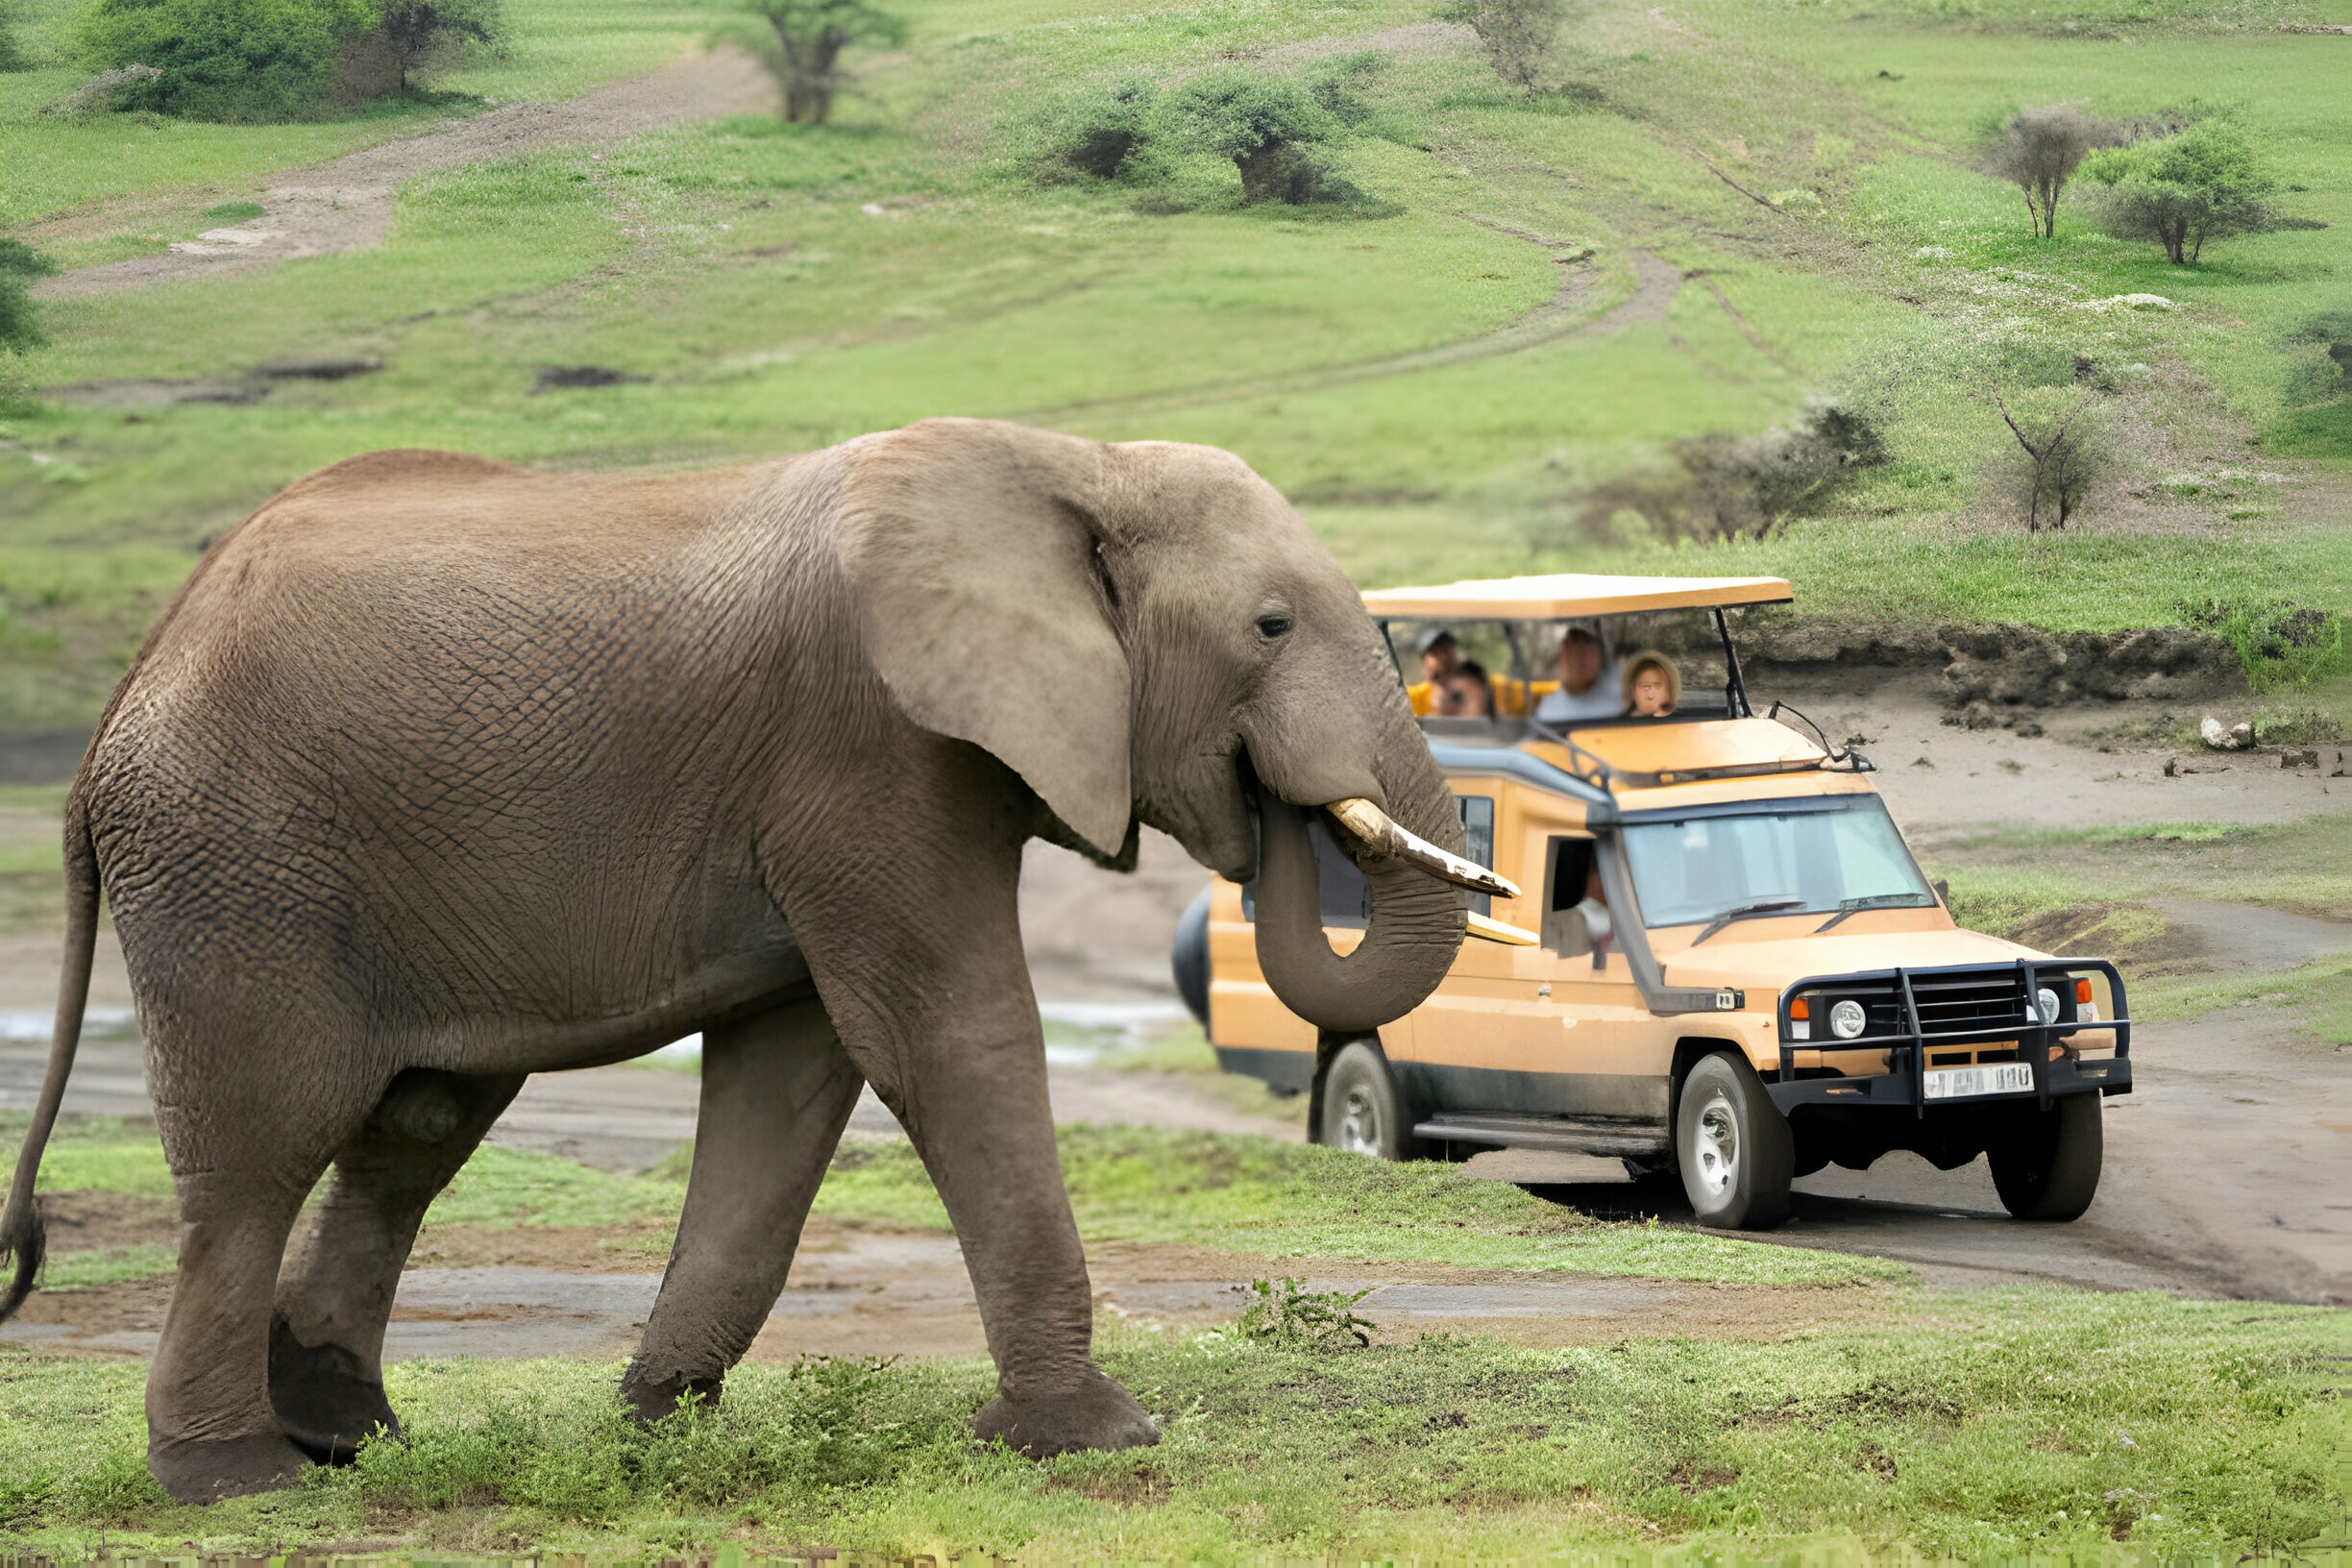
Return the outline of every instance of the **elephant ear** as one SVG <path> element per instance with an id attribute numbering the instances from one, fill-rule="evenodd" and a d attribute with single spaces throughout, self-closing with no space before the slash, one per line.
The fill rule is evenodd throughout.
<path id="1" fill-rule="evenodd" d="M 1099 533 L 1090 503 L 1101 483 L 1107 453 L 1098 444 L 998 422 L 937 419 L 849 444 L 842 484 L 842 547 L 867 653 L 903 712 L 923 728 L 980 746 L 1014 770 L 1076 836 L 1108 859 L 1120 854 L 1134 815 L 1130 780 L 1130 670 L 1110 617 L 1110 590 L 1098 554 Z"/>

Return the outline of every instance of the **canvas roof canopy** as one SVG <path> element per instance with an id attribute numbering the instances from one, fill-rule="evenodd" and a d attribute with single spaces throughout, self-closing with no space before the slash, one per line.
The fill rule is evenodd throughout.
<path id="1" fill-rule="evenodd" d="M 1791 601 L 1794 593 L 1788 581 L 1776 577 L 1660 577 L 1578 574 L 1556 574 L 1507 578 L 1466 580 L 1439 586 L 1371 590 L 1361 596 L 1368 611 L 1377 620 L 1542 620 L 1582 618 L 1682 608 L 1708 608 Z"/>

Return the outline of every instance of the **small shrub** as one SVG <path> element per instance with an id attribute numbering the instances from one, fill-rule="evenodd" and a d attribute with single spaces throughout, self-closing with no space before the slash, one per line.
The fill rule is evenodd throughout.
<path id="1" fill-rule="evenodd" d="M 254 122 L 298 119 L 318 114 L 333 93 L 337 57 L 344 44 L 376 25 L 379 16 L 369 0 L 98 0 L 76 23 L 75 38 L 94 62 L 106 67 L 152 66 L 157 74 L 124 83 L 112 106 L 218 121 Z"/>
<path id="2" fill-rule="evenodd" d="M 53 260 L 13 237 L 0 236 L 0 348 L 19 355 L 47 342 L 37 321 L 37 308 L 25 290 L 30 282 L 57 271 Z"/>
<path id="3" fill-rule="evenodd" d="M 1575 501 L 1576 526 L 1588 536 L 1605 539 L 1611 520 L 1626 510 L 1638 514 L 1655 532 L 1667 538 L 1704 541 L 1765 536 L 1786 520 L 1818 512 L 1859 471 L 1887 461 L 1884 440 L 1872 418 L 1847 405 L 1832 403 L 1817 405 L 1799 426 L 1746 436 L 1715 431 L 1671 444 L 1672 467 L 1640 471 L 1584 492 Z"/>
<path id="4" fill-rule="evenodd" d="M 1335 138 L 1340 123 L 1305 89 L 1289 80 L 1227 70 L 1202 72 L 1164 100 L 1162 117 L 1178 145 L 1232 160 L 1240 176 L 1246 204 L 1279 201 L 1295 205 L 1336 195 L 1339 183 L 1304 148 Z"/>
<path id="5" fill-rule="evenodd" d="M 1368 1346 L 1375 1324 L 1355 1314 L 1353 1308 L 1371 1292 L 1370 1287 L 1353 1293 L 1303 1291 L 1300 1279 L 1285 1276 L 1277 1283 L 1256 1278 L 1250 1285 L 1258 1299 L 1245 1309 L 1236 1324 L 1236 1333 L 1245 1338 L 1264 1340 L 1289 1348 L 1339 1350 Z"/>
<path id="6" fill-rule="evenodd" d="M 0 73 L 22 71 L 32 69 L 32 61 L 15 37 L 12 9 L 5 0 L 0 0 Z"/>
<path id="7" fill-rule="evenodd" d="M 1335 57 L 1319 63 L 1309 75 L 1309 88 L 1317 104 L 1340 123 L 1354 129 L 1370 120 L 1375 110 L 1365 95 L 1393 66 L 1389 58 L 1378 50 L 1367 50 Z"/>
<path id="8" fill-rule="evenodd" d="M 1049 156 L 1052 172 L 1066 170 L 1099 179 L 1136 178 L 1144 172 L 1148 159 L 1151 110 L 1157 94 L 1149 82 L 1122 82 L 1097 96 L 1081 100 L 1053 132 Z"/>
<path id="9" fill-rule="evenodd" d="M 2017 409 L 1997 390 L 1993 398 L 2017 445 L 2019 454 L 1996 460 L 1989 475 L 1996 488 L 2007 490 L 2013 505 L 2021 511 L 2029 531 L 2064 528 L 2111 463 L 2094 391 L 2084 392 L 2064 411 L 2038 413 L 2021 399 Z"/>
<path id="10" fill-rule="evenodd" d="M 1579 8 L 1577 0 L 1459 0 L 1440 13 L 1443 19 L 1465 22 L 1475 30 L 1499 78 L 1530 97 L 1558 87 L 1557 47 L 1560 33 Z"/>
<path id="11" fill-rule="evenodd" d="M 2178 609 L 2186 624 L 2210 631 L 2233 646 L 2252 688 L 2259 692 L 2308 688 L 2343 671 L 2348 665 L 2344 617 L 2287 600 L 2226 600 L 2208 598 L 2183 601 Z"/>
<path id="12" fill-rule="evenodd" d="M 2082 161 L 2082 176 L 2101 187 L 2096 211 L 2101 225 L 2118 238 L 2156 240 L 2175 265 L 2195 264 L 2207 240 L 2279 229 L 2287 222 L 2267 202 L 2275 186 L 2243 133 L 2227 121 L 2206 120 L 2174 135 L 2098 151 Z"/>

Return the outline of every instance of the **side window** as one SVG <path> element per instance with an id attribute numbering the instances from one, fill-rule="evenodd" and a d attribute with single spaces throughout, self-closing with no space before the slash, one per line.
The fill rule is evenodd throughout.
<path id="1" fill-rule="evenodd" d="M 1570 914 L 1584 897 L 1595 864 L 1596 846 L 1592 838 L 1557 835 L 1549 841 L 1546 870 L 1545 912 L 1541 924 L 1542 946 L 1563 956 L 1576 956 L 1592 950 L 1591 935 L 1582 918 Z"/>
<path id="2" fill-rule="evenodd" d="M 1493 870 L 1495 804 L 1491 797 L 1475 796 L 1458 796 L 1465 837 L 1465 856 L 1481 866 Z M 1474 894 L 1469 896 L 1469 911 L 1483 916 L 1491 916 L 1492 897 L 1488 894 Z"/>

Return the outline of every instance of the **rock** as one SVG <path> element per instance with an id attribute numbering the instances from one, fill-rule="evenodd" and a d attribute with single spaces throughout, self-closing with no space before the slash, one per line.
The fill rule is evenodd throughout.
<path id="1" fill-rule="evenodd" d="M 1916 758 L 1911 766 L 1915 768 L 1925 768 L 1932 769 L 1935 765 L 1923 755 Z"/>
<path id="2" fill-rule="evenodd" d="M 2199 726 L 2200 737 L 2208 747 L 2218 750 L 2233 750 L 2245 749 L 2254 744 L 2254 736 L 2250 723 L 2242 723 L 2226 727 L 2216 718 L 2209 715 L 2202 720 Z"/>
<path id="3" fill-rule="evenodd" d="M 2044 726 L 2037 722 L 2028 720 L 2015 723 L 2014 732 L 2018 737 L 2032 738 L 2042 737 L 2045 733 Z"/>
<path id="4" fill-rule="evenodd" d="M 2319 754 L 2317 748 L 2291 748 L 2281 751 L 2280 764 L 2283 769 L 2301 768 L 2316 769 L 2319 764 Z"/>

